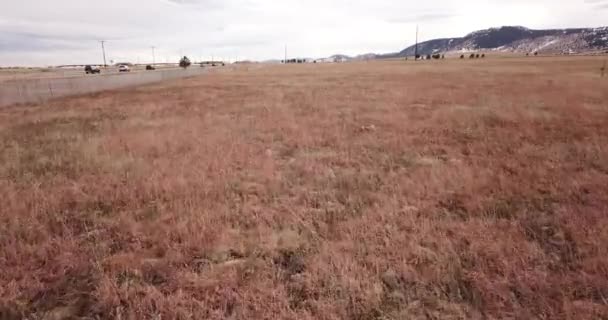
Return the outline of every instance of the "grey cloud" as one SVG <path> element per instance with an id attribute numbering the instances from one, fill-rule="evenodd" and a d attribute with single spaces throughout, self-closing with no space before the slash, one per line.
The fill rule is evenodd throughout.
<path id="1" fill-rule="evenodd" d="M 213 0 L 160 0 L 161 2 L 172 5 L 177 6 L 186 7 L 190 9 L 195 9 L 214 10 L 231 7 L 233 5 L 229 1 Z"/>
<path id="2" fill-rule="evenodd" d="M 605 10 L 603 9 L 608 9 L 608 0 L 585 0 L 585 3 L 588 4 L 594 5 L 594 8 L 596 9 Z"/>
<path id="3" fill-rule="evenodd" d="M 608 9 L 608 2 L 604 2 L 606 3 L 601 3 L 596 6 L 596 9 Z"/>
<path id="4" fill-rule="evenodd" d="M 166 0 L 164 1 L 180 5 L 189 4 L 196 4 L 202 2 L 198 0 Z"/>
<path id="5" fill-rule="evenodd" d="M 84 47 L 80 42 L 85 39 L 80 39 L 80 41 L 68 41 L 46 35 L 32 34 L 34 33 L 12 32 L 0 31 L 0 52 L 24 52 L 57 50 L 72 50 L 82 48 Z"/>
<path id="6" fill-rule="evenodd" d="M 220 39 L 222 40 L 212 41 L 208 42 L 207 44 L 212 47 L 221 48 L 249 47 L 262 46 L 270 43 L 270 41 L 253 39 L 241 40 L 236 39 L 232 40 L 228 40 Z"/>
<path id="7" fill-rule="evenodd" d="M 6 31 L 0 30 L 0 34 L 4 33 L 4 34 L 8 36 L 32 39 L 40 41 L 77 41 L 96 40 L 103 39 L 103 37 L 99 35 L 91 34 L 80 34 L 82 33 L 74 34 L 40 33 L 29 32 L 11 31 Z"/>
<path id="8" fill-rule="evenodd" d="M 58 22 L 51 19 L 46 20 L 34 19 L 24 19 L 2 20 L 0 16 L 0 32 L 8 33 L 25 37 L 43 40 L 76 41 L 110 39 L 118 40 L 127 39 L 135 35 L 139 35 L 144 34 L 141 28 L 136 25 L 126 29 L 124 27 L 113 24 L 85 23 L 78 21 L 64 21 Z"/>
<path id="9" fill-rule="evenodd" d="M 415 15 L 406 16 L 398 18 L 393 18 L 387 19 L 388 22 L 395 23 L 412 23 L 425 22 L 441 20 L 452 18 L 459 15 L 453 13 L 435 12 L 437 13 L 426 13 Z"/>

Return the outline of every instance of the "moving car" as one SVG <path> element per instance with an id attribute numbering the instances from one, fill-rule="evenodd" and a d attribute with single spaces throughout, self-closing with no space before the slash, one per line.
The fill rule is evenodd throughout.
<path id="1" fill-rule="evenodd" d="M 96 66 L 86 65 L 85 68 L 85 73 L 88 74 L 100 74 L 101 72 L 100 68 Z"/>
<path id="2" fill-rule="evenodd" d="M 118 69 L 120 73 L 121 72 L 130 72 L 130 67 L 126 65 L 120 65 Z"/>
<path id="3" fill-rule="evenodd" d="M 146 68 L 146 70 L 155 70 L 155 67 L 151 65 L 147 65 Z"/>

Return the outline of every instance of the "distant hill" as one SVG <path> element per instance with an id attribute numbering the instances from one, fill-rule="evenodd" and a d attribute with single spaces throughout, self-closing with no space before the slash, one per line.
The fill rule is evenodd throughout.
<path id="1" fill-rule="evenodd" d="M 424 55 L 436 53 L 451 52 L 492 51 L 507 52 L 533 52 L 556 53 L 569 53 L 608 49 L 608 27 L 594 28 L 561 29 L 543 30 L 534 30 L 518 26 L 503 26 L 505 27 L 487 29 L 473 32 L 461 38 L 450 38 L 429 40 L 418 44 L 418 53 Z M 383 57 L 400 57 L 413 56 L 415 52 L 415 46 L 411 46 L 398 53 L 383 55 Z"/>
<path id="2" fill-rule="evenodd" d="M 497 28 L 492 28 L 473 32 L 463 37 L 436 39 L 422 42 L 418 44 L 418 54 L 427 55 L 435 53 L 460 53 L 484 51 L 504 52 L 565 54 L 608 50 L 608 27 L 535 30 L 519 26 L 505 26 Z M 320 62 L 338 62 L 367 60 L 404 57 L 413 57 L 415 53 L 415 44 L 399 52 L 384 54 L 377 54 L 371 53 L 359 55 L 353 57 L 341 54 L 334 55 L 328 58 L 316 59 Z"/>

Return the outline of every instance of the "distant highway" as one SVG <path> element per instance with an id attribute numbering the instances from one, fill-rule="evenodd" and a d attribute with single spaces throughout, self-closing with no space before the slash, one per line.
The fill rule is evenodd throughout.
<path id="1" fill-rule="evenodd" d="M 11 74 L 5 70 L 0 71 L 0 107 L 16 104 L 27 103 L 40 103 L 52 98 L 61 97 L 78 94 L 89 93 L 145 84 L 184 77 L 196 76 L 204 74 L 208 68 L 192 67 L 187 69 L 175 68 L 167 68 L 151 71 L 137 69 L 130 72 L 119 73 L 115 68 L 103 70 L 100 75 L 86 75 L 84 71 L 72 70 L 68 72 L 29 72 L 21 74 Z"/>
<path id="2" fill-rule="evenodd" d="M 97 75 L 89 74 L 85 74 L 84 67 L 82 68 L 64 68 L 42 69 L 36 69 L 32 70 L 24 69 L 6 69 L 0 70 L 0 82 L 9 81 L 17 81 L 37 79 L 60 78 L 87 77 L 120 74 L 117 67 L 101 68 L 101 74 Z M 169 70 L 177 70 L 181 68 L 177 67 L 163 67 L 156 70 L 147 70 L 143 67 L 133 67 L 129 73 L 125 72 L 121 74 L 127 74 L 139 72 L 157 72 Z"/>

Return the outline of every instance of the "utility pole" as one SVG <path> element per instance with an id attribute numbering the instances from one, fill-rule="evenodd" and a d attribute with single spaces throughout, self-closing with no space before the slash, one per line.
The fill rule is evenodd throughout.
<path id="1" fill-rule="evenodd" d="M 417 24 L 416 29 L 416 36 L 415 53 L 415 60 L 418 60 L 419 55 L 418 54 L 418 36 L 419 28 Z"/>
<path id="2" fill-rule="evenodd" d="M 287 45 L 285 45 L 284 58 L 284 64 L 287 64 Z"/>
<path id="3" fill-rule="evenodd" d="M 155 65 L 155 48 L 156 48 L 155 46 L 151 46 L 152 52 L 153 61 L 153 65 Z"/>
<path id="4" fill-rule="evenodd" d="M 103 40 L 99 41 L 101 42 L 102 51 L 104 64 L 104 68 L 108 67 L 107 66 L 106 60 L 105 45 L 104 45 L 106 41 L 107 40 Z"/>

